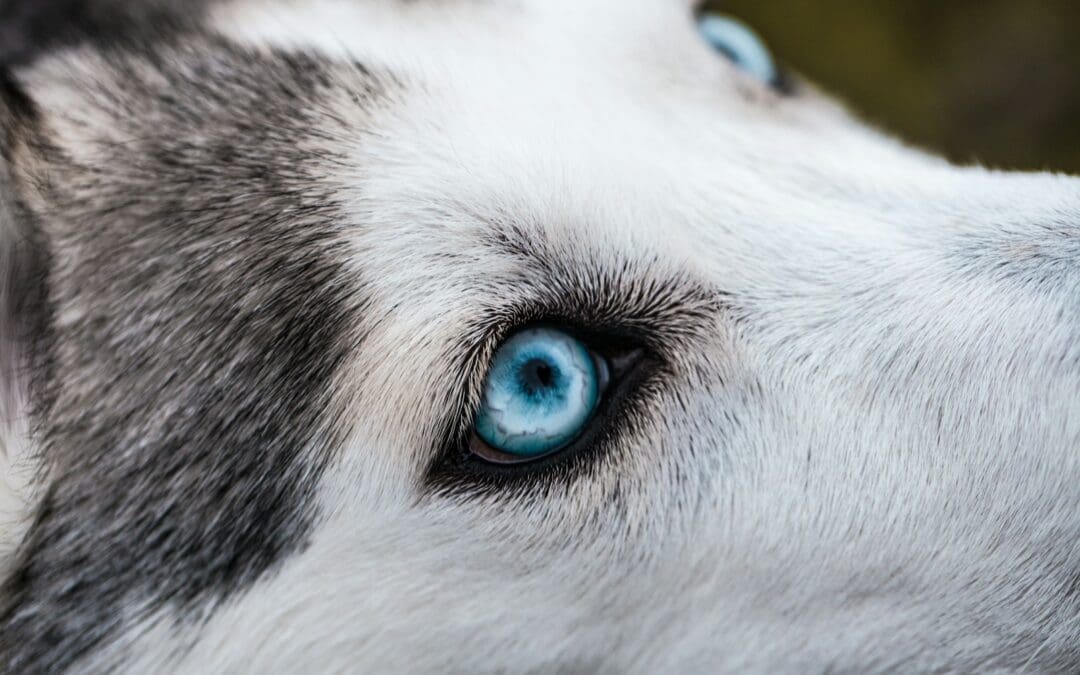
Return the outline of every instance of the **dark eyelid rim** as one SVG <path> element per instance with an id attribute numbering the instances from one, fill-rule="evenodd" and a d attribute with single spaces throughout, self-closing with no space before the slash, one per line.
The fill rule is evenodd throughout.
<path id="1" fill-rule="evenodd" d="M 591 322 L 585 317 L 549 312 L 531 320 L 515 321 L 506 317 L 489 327 L 487 335 L 476 343 L 462 366 L 468 369 L 469 395 L 461 397 L 461 404 L 451 417 L 434 457 L 424 474 L 425 486 L 439 493 L 472 494 L 532 486 L 546 479 L 579 475 L 581 463 L 600 455 L 630 403 L 634 393 L 663 369 L 663 361 L 656 350 L 648 346 L 656 341 L 636 327 L 620 323 L 602 324 Z M 485 461 L 474 455 L 468 447 L 480 391 L 490 361 L 498 347 L 513 333 L 538 325 L 558 328 L 580 339 L 611 362 L 614 370 L 619 359 L 632 352 L 636 357 L 623 372 L 612 374 L 612 380 L 594 415 L 584 431 L 565 448 L 531 461 L 504 465 Z"/>

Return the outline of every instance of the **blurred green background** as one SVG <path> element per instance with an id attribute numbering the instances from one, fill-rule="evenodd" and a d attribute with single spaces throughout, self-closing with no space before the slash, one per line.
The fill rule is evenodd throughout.
<path id="1" fill-rule="evenodd" d="M 750 24 L 765 38 L 780 59 L 843 100 L 866 119 L 918 145 L 937 150 L 960 162 L 976 161 L 999 168 L 1048 169 L 1080 173 L 1080 0 L 720 0 L 707 7 L 733 15 Z"/>

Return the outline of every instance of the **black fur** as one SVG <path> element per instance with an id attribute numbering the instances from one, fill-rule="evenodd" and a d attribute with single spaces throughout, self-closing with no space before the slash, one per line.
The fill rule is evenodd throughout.
<path id="1" fill-rule="evenodd" d="M 21 210 L 13 189 L 13 179 L 10 169 L 15 149 L 20 143 L 20 130 L 32 126 L 34 115 L 32 105 L 6 73 L 0 70 L 0 432 L 15 418 L 18 401 L 25 396 L 29 346 L 34 342 L 34 329 L 40 322 L 46 302 L 43 279 L 46 268 L 45 249 L 38 241 L 31 220 Z"/>
<path id="2" fill-rule="evenodd" d="M 194 28 L 203 12 L 212 0 L 141 0 L 135 3 L 128 0 L 0 0 L 0 65 L 26 65 L 44 54 L 60 48 L 87 43 L 112 44 L 128 36 L 150 32 L 161 35 Z"/>
<path id="3" fill-rule="evenodd" d="M 332 456 L 341 422 L 332 418 L 331 384 L 351 349 L 363 294 L 343 262 L 341 213 L 324 168 L 342 159 L 326 148 L 343 148 L 361 132 L 330 111 L 331 95 L 360 111 L 380 100 L 381 82 L 360 66 L 336 67 L 298 55 L 260 55 L 216 40 L 190 40 L 187 47 L 110 53 L 94 75 L 114 82 L 72 115 L 107 118 L 107 128 L 126 142 L 102 139 L 90 157 L 54 156 L 48 163 L 42 227 L 59 247 L 47 279 L 55 311 L 49 330 L 49 376 L 38 386 L 34 420 L 50 482 L 11 576 L 0 593 L 0 672 L 62 671 L 118 632 L 124 622 L 167 607 L 194 618 L 204 606 L 247 587 L 305 544 L 315 514 L 312 496 Z"/>

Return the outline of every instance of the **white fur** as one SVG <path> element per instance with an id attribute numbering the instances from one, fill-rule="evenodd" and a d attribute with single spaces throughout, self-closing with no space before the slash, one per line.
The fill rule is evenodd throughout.
<path id="1" fill-rule="evenodd" d="M 285 0 L 228 4 L 214 18 L 221 32 L 258 46 L 299 47 L 392 70 L 404 81 L 401 99 L 377 116 L 374 133 L 355 139 L 356 167 L 333 174 L 351 208 L 355 270 L 374 295 L 372 329 L 345 383 L 351 438 L 321 488 L 322 518 L 310 547 L 250 592 L 208 612 L 206 625 L 174 624 L 168 611 L 130 633 L 122 649 L 133 671 L 236 672 L 547 671 L 556 669 L 649 672 L 964 669 L 997 667 L 1007 654 L 1066 649 L 1079 633 L 1067 623 L 1077 601 L 1059 600 L 1080 562 L 1080 317 L 1080 180 L 1047 174 L 1018 175 L 952 166 L 871 131 L 816 93 L 784 100 L 732 68 L 698 40 L 685 5 L 665 0 L 399 3 Z M 540 239 L 586 284 L 608 270 L 657 281 L 686 278 L 737 299 L 708 332 L 688 338 L 672 372 L 678 396 L 665 395 L 616 459 L 602 461 L 596 475 L 544 500 L 426 496 L 418 485 L 443 413 L 462 383 L 450 381 L 441 356 L 478 308 L 531 297 L 545 281 L 478 243 L 485 228 L 508 217 Z M 1072 259 L 1045 280 L 1036 279 L 1040 256 Z M 470 263 L 450 267 L 438 255 L 449 251 Z M 610 507 L 617 486 L 622 510 Z"/>

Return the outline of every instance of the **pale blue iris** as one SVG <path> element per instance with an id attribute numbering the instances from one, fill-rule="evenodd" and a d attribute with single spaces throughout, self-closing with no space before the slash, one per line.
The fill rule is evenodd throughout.
<path id="1" fill-rule="evenodd" d="M 504 343 L 495 356 L 484 387 L 483 398 L 475 424 L 476 435 L 494 449 L 521 458 L 534 458 L 562 448 L 575 439 L 587 424 L 599 401 L 602 384 L 602 367 L 582 342 L 563 332 L 547 328 L 534 328 L 519 332 Z"/>
<path id="2" fill-rule="evenodd" d="M 751 28 L 732 18 L 717 14 L 708 13 L 698 17 L 698 29 L 709 44 L 732 61 L 740 68 L 758 79 L 770 85 L 775 84 L 779 78 L 779 71 L 774 60 L 764 42 Z"/>

